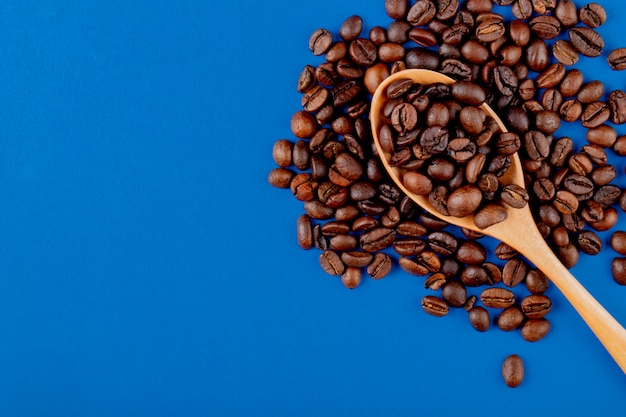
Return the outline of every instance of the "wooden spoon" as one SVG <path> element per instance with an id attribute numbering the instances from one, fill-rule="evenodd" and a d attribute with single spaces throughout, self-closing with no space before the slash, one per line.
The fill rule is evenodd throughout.
<path id="1" fill-rule="evenodd" d="M 418 69 L 410 69 L 393 74 L 382 82 L 374 93 L 371 105 L 370 118 L 374 142 L 385 169 L 399 188 L 416 203 L 435 216 L 451 224 L 466 228 L 495 238 L 511 246 L 535 265 L 555 284 L 588 325 L 620 367 L 626 374 L 626 331 L 570 273 L 557 258 L 538 231 L 528 205 L 521 209 L 507 207 L 507 220 L 482 230 L 476 227 L 471 216 L 460 218 L 440 214 L 430 203 L 428 197 L 415 194 L 406 189 L 401 180 L 402 169 L 390 166 L 388 162 L 390 155 L 384 151 L 379 141 L 378 134 L 383 122 L 383 107 L 387 99 L 386 90 L 390 83 L 400 78 L 411 78 L 414 82 L 425 85 L 440 82 L 451 85 L 455 80 L 437 72 Z M 510 168 L 500 181 L 505 184 L 514 183 L 525 188 L 522 168 L 519 156 L 514 154 Z M 506 127 L 495 113 L 486 103 L 481 108 L 496 121 L 502 131 L 506 132 Z"/>

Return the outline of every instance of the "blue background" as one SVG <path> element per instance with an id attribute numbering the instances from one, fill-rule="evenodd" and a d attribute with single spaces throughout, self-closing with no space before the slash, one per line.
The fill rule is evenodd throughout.
<path id="1" fill-rule="evenodd" d="M 425 416 L 467 415 L 500 416 L 584 415 L 623 416 L 626 412 L 626 378 L 556 289 L 548 290 L 554 302 L 551 333 L 539 343 L 525 343 L 518 333 L 504 333 L 494 328 L 482 335 L 471 328 L 462 309 L 440 320 L 426 315 L 419 307 L 424 280 L 397 271 L 379 282 L 367 279 L 353 292 L 319 270 L 316 251 L 302 251 L 295 241 L 295 222 L 303 207 L 286 191 L 269 187 L 266 174 L 275 166 L 270 153 L 275 139 L 290 138 L 289 119 L 301 106 L 295 87 L 302 66 L 320 63 L 307 49 L 310 33 L 321 26 L 337 33 L 342 20 L 353 14 L 363 15 L 366 29 L 390 23 L 381 1 L 317 0 L 316 5 L 286 1 L 4 1 L 0 6 L 0 414 L 4 416 L 287 416 L 298 415 Z M 622 323 L 626 324 L 626 289 L 611 281 L 611 249 L 599 257 L 583 257 L 573 272 Z M 600 28 L 609 49 L 625 45 L 623 33 L 626 11 L 617 0 L 604 1 L 610 20 Z M 579 66 L 587 76 L 605 80 L 608 89 L 626 88 L 626 73 L 610 72 L 603 59 L 581 59 Z M 521 388 L 507 389 L 500 376 L 501 361 L 510 353 L 519 353 L 526 362 L 526 378 Z M 614 161 L 623 177 L 625 161 Z M 583 133 L 572 129 L 579 144 Z"/>

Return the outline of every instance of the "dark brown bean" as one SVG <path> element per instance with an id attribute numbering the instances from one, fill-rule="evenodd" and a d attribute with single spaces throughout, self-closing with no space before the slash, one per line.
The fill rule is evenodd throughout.
<path id="1" fill-rule="evenodd" d="M 480 332 L 484 332 L 488 330 L 490 326 L 490 317 L 488 311 L 484 307 L 480 306 L 473 306 L 469 311 L 468 315 L 470 323 L 474 329 Z"/>
<path id="2" fill-rule="evenodd" d="M 508 387 L 514 388 L 520 386 L 524 378 L 524 367 L 522 359 L 517 355 L 509 355 L 504 361 L 502 367 L 502 375 L 505 382 Z"/>

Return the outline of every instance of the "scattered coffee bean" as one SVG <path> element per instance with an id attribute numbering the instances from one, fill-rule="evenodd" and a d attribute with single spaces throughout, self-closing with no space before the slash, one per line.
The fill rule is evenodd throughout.
<path id="1" fill-rule="evenodd" d="M 513 388 L 518 387 L 522 382 L 524 378 L 524 365 L 522 359 L 517 355 L 509 355 L 504 361 L 502 367 L 502 375 L 507 386 Z"/>

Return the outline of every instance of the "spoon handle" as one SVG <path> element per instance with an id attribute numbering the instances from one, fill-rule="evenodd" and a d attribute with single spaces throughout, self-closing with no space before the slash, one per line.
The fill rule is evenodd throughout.
<path id="1" fill-rule="evenodd" d="M 579 282 L 556 257 L 537 231 L 530 229 L 527 233 L 537 233 L 537 239 L 527 239 L 533 242 L 533 248 L 527 251 L 524 246 L 517 249 L 539 268 L 555 285 L 563 294 L 597 337 L 622 370 L 626 374 L 626 330 Z M 546 247 L 537 247 L 541 245 Z"/>

